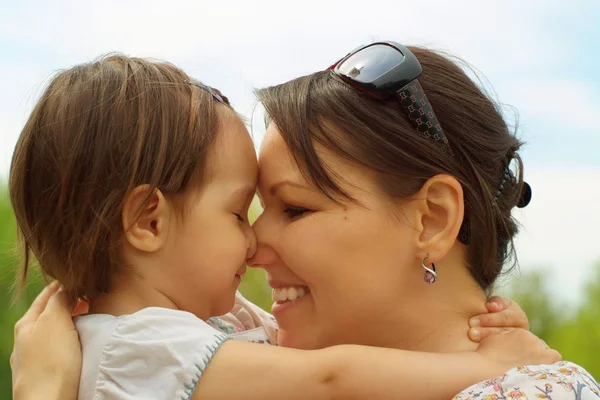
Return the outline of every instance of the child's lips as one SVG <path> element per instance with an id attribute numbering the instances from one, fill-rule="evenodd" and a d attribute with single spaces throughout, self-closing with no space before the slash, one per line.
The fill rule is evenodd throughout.
<path id="1" fill-rule="evenodd" d="M 242 278 L 246 272 L 246 266 L 244 266 L 244 267 L 237 271 L 236 275 L 235 276 L 240 279 L 242 279 Z"/>
<path id="2" fill-rule="evenodd" d="M 243 276 L 246 272 L 247 268 L 244 264 L 244 266 L 238 270 L 236 274 L 239 275 Z"/>

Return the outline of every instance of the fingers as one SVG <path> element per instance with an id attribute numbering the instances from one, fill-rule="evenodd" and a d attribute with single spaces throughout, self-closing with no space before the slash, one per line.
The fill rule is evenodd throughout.
<path id="1" fill-rule="evenodd" d="M 40 317 L 40 319 L 50 318 L 53 320 L 58 320 L 69 321 L 69 323 L 72 323 L 72 311 L 74 308 L 74 304 L 65 291 L 60 290 L 51 297 L 48 302 L 46 309 Z"/>
<path id="2" fill-rule="evenodd" d="M 488 337 L 496 334 L 500 334 L 507 333 L 513 330 L 513 328 L 495 327 L 497 328 L 481 327 L 474 327 L 469 329 L 468 335 L 470 339 L 474 342 L 480 342 Z"/>
<path id="3" fill-rule="evenodd" d="M 520 306 L 515 302 L 508 298 L 497 296 L 492 296 L 486 304 L 486 307 L 491 314 L 488 314 L 489 317 L 484 318 L 481 322 L 481 326 L 491 326 L 516 327 L 529 330 L 529 322 L 527 316 Z M 501 315 L 506 318 L 496 318 L 492 315 Z M 488 320 L 492 324 L 488 325 Z M 503 325 L 495 325 L 500 323 Z"/>
<path id="4" fill-rule="evenodd" d="M 55 281 L 45 287 L 42 291 L 36 298 L 28 310 L 15 326 L 15 337 L 22 325 L 26 325 L 32 322 L 37 320 L 46 307 L 50 298 L 58 291 L 59 287 L 59 283 Z"/>
<path id="5" fill-rule="evenodd" d="M 515 303 L 511 299 L 498 296 L 493 296 L 486 302 L 486 307 L 490 313 L 494 313 L 502 311 L 511 307 Z"/>
<path id="6" fill-rule="evenodd" d="M 518 327 L 518 324 L 512 319 L 516 319 L 513 312 L 510 310 L 503 310 L 505 311 L 478 315 L 470 319 L 469 323 L 470 327 L 474 328 L 479 327 L 495 327 L 499 328 L 508 327 Z"/>
<path id="7" fill-rule="evenodd" d="M 487 314 L 481 314 L 470 319 L 469 324 L 471 328 L 482 327 L 516 328 L 528 330 L 529 328 L 529 323 L 526 315 L 515 302 L 510 308 L 497 312 L 491 312 Z"/>
<path id="8" fill-rule="evenodd" d="M 66 310 L 70 316 L 73 305 L 68 296 L 66 292 L 60 289 L 55 295 L 51 296 L 48 301 L 47 308 L 49 312 L 54 313 L 61 313 Z"/>

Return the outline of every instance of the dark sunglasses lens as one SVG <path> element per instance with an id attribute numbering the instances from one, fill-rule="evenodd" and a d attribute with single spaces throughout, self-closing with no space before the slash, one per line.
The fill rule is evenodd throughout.
<path id="1" fill-rule="evenodd" d="M 372 82 L 398 65 L 404 60 L 404 56 L 400 51 L 393 47 L 386 45 L 378 44 L 367 47 L 352 55 L 337 66 L 337 70 L 342 74 L 349 77 L 358 82 L 363 83 L 368 83 Z"/>

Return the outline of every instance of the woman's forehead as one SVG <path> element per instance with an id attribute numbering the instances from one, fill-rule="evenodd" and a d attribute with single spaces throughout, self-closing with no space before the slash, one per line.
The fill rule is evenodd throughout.
<path id="1" fill-rule="evenodd" d="M 261 144 L 258 155 L 259 177 L 259 181 L 264 180 L 271 180 L 273 176 L 290 175 L 282 179 L 288 179 L 300 173 L 297 166 L 283 138 L 275 126 L 271 124 L 267 130 Z"/>
<path id="2" fill-rule="evenodd" d="M 266 132 L 259 151 L 258 162 L 258 190 L 263 195 L 269 194 L 273 187 L 285 182 L 314 189 L 316 188 L 302 173 L 282 136 L 276 127 L 271 124 Z M 314 149 L 328 174 L 347 192 L 352 193 L 357 190 L 357 185 L 364 191 L 377 191 L 373 179 L 372 172 L 361 166 L 334 153 L 323 145 L 319 143 L 313 143 Z"/>

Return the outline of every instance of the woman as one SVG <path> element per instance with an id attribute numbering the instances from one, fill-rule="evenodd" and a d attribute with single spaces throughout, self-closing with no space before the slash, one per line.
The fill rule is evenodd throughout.
<path id="1" fill-rule="evenodd" d="M 475 346 L 463 333 L 469 317 L 485 310 L 485 292 L 490 289 L 504 267 L 514 262 L 512 241 L 519 228 L 511 213 L 513 207 L 525 207 L 531 199 L 531 188 L 522 180 L 521 142 L 511 134 L 498 108 L 454 62 L 427 49 L 407 48 L 395 42 L 379 42 L 357 49 L 326 70 L 257 92 L 271 121 L 260 151 L 259 193 L 265 210 L 254 225 L 259 247 L 251 264 L 265 269 L 275 293 L 301 287 L 306 295 L 293 301 L 283 301 L 273 306 L 273 315 L 278 319 L 280 345 L 309 349 L 349 343 L 434 352 L 473 351 Z M 456 397 L 515 398 L 600 399 L 600 388 L 586 372 L 570 362 L 511 370 L 506 375 L 467 389 Z"/>
<path id="2" fill-rule="evenodd" d="M 513 162 L 522 167 L 517 152 L 521 143 L 511 135 L 494 104 L 451 61 L 423 49 L 407 49 L 395 43 L 379 43 L 352 54 L 337 64 L 336 68 L 258 92 L 271 121 L 260 152 L 259 193 L 265 210 L 255 225 L 259 248 L 251 264 L 266 270 L 277 301 L 272 310 L 280 326 L 281 345 L 307 349 L 351 343 L 436 352 L 473 350 L 475 346 L 465 335 L 469 316 L 485 313 L 485 295 L 512 254 L 510 243 L 518 228 L 510 213 L 515 204 L 526 205 L 530 192 L 523 189 L 521 168 L 514 174 L 509 167 Z M 551 374 L 580 391 L 579 398 L 597 398 L 595 383 L 573 364 L 552 367 Z M 519 371 L 512 371 L 489 386 L 471 388 L 457 397 L 494 395 L 498 398 L 516 398 L 514 386 Z M 554 400 L 578 394 L 552 382 L 545 382 L 546 396 L 552 389 Z M 541 394 L 528 379 L 521 388 L 531 397 Z M 417 82 L 422 64 L 423 74 Z"/>

